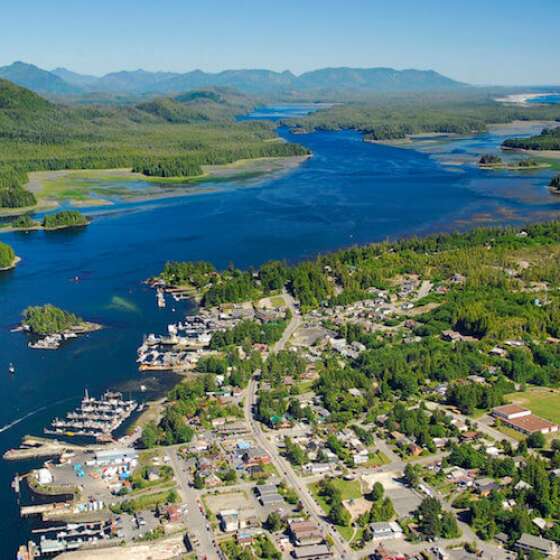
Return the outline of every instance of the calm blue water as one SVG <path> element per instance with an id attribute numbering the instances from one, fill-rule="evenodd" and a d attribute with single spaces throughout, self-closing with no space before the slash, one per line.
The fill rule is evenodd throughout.
<path id="1" fill-rule="evenodd" d="M 534 98 L 529 100 L 530 103 L 535 103 L 556 104 L 560 104 L 560 93 L 556 94 L 554 94 L 543 96 L 538 98 Z"/>
<path id="2" fill-rule="evenodd" d="M 308 146 L 315 155 L 298 168 L 283 175 L 247 183 L 233 182 L 189 196 L 134 204 L 118 204 L 108 209 L 92 211 L 94 222 L 86 230 L 3 234 L 0 239 L 13 245 L 22 262 L 15 271 L 0 274 L 0 452 L 17 444 L 25 433 L 38 433 L 53 416 L 64 412 L 76 403 L 85 386 L 94 394 L 112 386 L 136 392 L 146 378 L 137 373 L 134 354 L 145 332 L 161 332 L 172 318 L 185 308 L 157 310 L 154 294 L 142 285 L 142 280 L 158 272 L 167 259 L 206 259 L 223 268 L 231 261 L 243 268 L 276 258 L 293 261 L 349 245 L 439 230 L 464 229 L 476 224 L 519 223 L 559 216 L 560 200 L 549 195 L 546 186 L 551 173 L 489 173 L 461 163 L 468 155 L 487 151 L 500 144 L 504 137 L 493 134 L 458 141 L 421 146 L 433 155 L 412 150 L 363 143 L 355 132 L 317 133 L 292 138 L 286 130 L 281 135 Z M 108 326 L 105 330 L 75 341 L 57 352 L 29 351 L 23 335 L 8 332 L 27 305 L 53 303 Z M 27 540 L 29 525 L 19 519 L 18 508 L 9 484 L 15 472 L 29 470 L 30 464 L 1 462 L 0 467 L 0 501 L 3 511 L 0 527 L 0 558 L 12 558 L 18 544 Z M 153 380 L 154 391 L 173 380 L 162 376 Z M 7 374 L 8 363 L 13 361 L 18 370 L 14 378 Z M 9 428 L 10 423 L 38 409 L 36 413 Z"/>

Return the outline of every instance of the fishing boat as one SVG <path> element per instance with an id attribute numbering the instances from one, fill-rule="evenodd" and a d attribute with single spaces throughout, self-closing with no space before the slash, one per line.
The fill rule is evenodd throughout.
<path id="1" fill-rule="evenodd" d="M 8 368 L 8 372 L 13 375 L 15 374 L 15 365 L 14 367 L 13 363 L 10 363 Z"/>

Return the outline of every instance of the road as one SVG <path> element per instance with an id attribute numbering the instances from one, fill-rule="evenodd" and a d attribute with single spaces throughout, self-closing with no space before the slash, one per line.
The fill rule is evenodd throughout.
<path id="1" fill-rule="evenodd" d="M 188 506 L 188 523 L 187 521 L 188 532 L 194 550 L 198 558 L 205 558 L 209 560 L 217 560 L 222 558 L 219 548 L 215 540 L 208 521 L 200 510 L 200 504 L 197 492 L 190 485 L 186 469 L 178 457 L 176 447 L 166 448 L 166 453 L 169 459 L 175 475 L 183 501 Z"/>
<path id="2" fill-rule="evenodd" d="M 285 348 L 286 345 L 289 340 L 301 323 L 301 316 L 296 306 L 294 298 L 284 289 L 283 296 L 285 302 L 292 315 L 292 317 L 288 325 L 284 331 L 280 340 L 276 342 L 272 349 L 273 352 L 277 352 Z"/>
<path id="3" fill-rule="evenodd" d="M 300 499 L 311 517 L 322 530 L 324 534 L 331 537 L 337 558 L 346 559 L 355 557 L 348 545 L 324 518 L 324 513 L 311 495 L 305 483 L 301 482 L 289 463 L 279 455 L 276 447 L 266 437 L 259 423 L 253 417 L 252 409 L 256 404 L 257 380 L 254 376 L 249 383 L 247 395 L 244 405 L 244 414 L 253 436 L 257 444 L 268 453 L 281 478 L 285 480 L 298 494 Z M 284 349 L 290 338 L 301 323 L 301 316 L 292 296 L 285 291 L 283 295 L 287 305 L 292 313 L 292 317 L 280 340 L 273 347 L 272 352 L 278 352 Z"/>

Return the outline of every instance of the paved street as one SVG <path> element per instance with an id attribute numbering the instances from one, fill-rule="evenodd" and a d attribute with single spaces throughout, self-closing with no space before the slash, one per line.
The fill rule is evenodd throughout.
<path id="1" fill-rule="evenodd" d="M 272 462 L 280 474 L 297 492 L 306 509 L 314 520 L 322 529 L 324 533 L 331 536 L 338 558 L 353 558 L 353 553 L 346 542 L 339 535 L 324 519 L 324 514 L 311 495 L 305 483 L 301 482 L 289 463 L 280 456 L 275 446 L 267 439 L 260 426 L 253 416 L 252 409 L 256 402 L 257 381 L 254 377 L 250 382 L 244 408 L 245 416 L 257 444 L 261 447 L 270 455 Z M 292 317 L 280 340 L 274 346 L 273 351 L 278 352 L 284 348 L 292 335 L 301 323 L 301 316 L 290 293 L 284 292 L 284 298 L 292 314 Z"/>
<path id="2" fill-rule="evenodd" d="M 205 558 L 209 560 L 216 560 L 221 558 L 221 554 L 218 547 L 208 521 L 199 509 L 200 504 L 198 500 L 198 494 L 195 489 L 190 486 L 187 473 L 178 456 L 176 447 L 166 449 L 166 453 L 170 460 L 170 463 L 175 472 L 176 479 L 178 483 L 179 490 L 183 498 L 183 503 L 187 505 L 188 509 L 186 523 L 193 547 L 195 552 L 200 559 Z"/>

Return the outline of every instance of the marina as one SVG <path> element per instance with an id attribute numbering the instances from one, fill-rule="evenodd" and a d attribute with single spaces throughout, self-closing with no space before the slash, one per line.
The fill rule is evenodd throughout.
<path id="1" fill-rule="evenodd" d="M 170 323 L 167 327 L 168 335 L 158 336 L 152 333 L 145 336 L 142 344 L 138 349 L 138 356 L 139 372 L 154 371 L 169 371 L 184 372 L 192 370 L 196 365 L 200 358 L 211 353 L 210 344 L 213 334 L 218 331 L 225 330 L 234 326 L 242 319 L 251 319 L 255 317 L 254 311 L 239 305 L 234 307 L 231 311 L 226 312 L 217 308 L 205 309 L 200 309 L 197 315 L 189 315 L 182 321 L 175 323 Z"/>
<path id="2" fill-rule="evenodd" d="M 81 404 L 77 409 L 66 414 L 65 419 L 54 418 L 49 427 L 44 429 L 44 434 L 55 435 L 80 436 L 88 436 L 104 440 L 120 427 L 123 421 L 127 419 L 137 407 L 138 403 L 133 400 L 123 400 L 122 393 L 107 391 L 98 399 L 90 397 L 86 388 Z"/>

